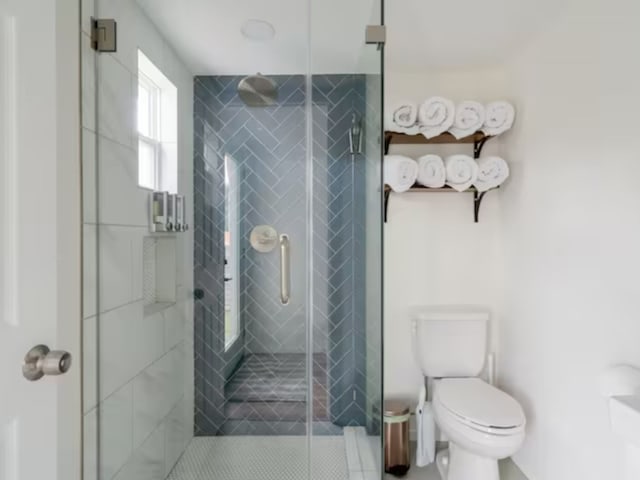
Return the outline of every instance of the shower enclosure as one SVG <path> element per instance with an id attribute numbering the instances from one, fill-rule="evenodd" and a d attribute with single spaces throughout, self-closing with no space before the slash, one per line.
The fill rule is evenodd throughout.
<path id="1" fill-rule="evenodd" d="M 191 0 L 87 0 L 82 2 L 83 101 L 84 349 L 84 480 L 179 479 L 247 480 L 269 478 L 343 479 L 380 477 L 382 374 L 381 188 L 382 46 L 365 44 L 365 26 L 382 24 L 381 0 L 360 0 L 352 2 L 279 0 L 270 4 Z"/>

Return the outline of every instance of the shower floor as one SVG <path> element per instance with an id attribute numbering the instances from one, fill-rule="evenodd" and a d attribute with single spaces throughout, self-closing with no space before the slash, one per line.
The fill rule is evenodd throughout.
<path id="1" fill-rule="evenodd" d="M 301 480 L 309 477 L 307 470 L 307 438 L 295 436 L 227 436 L 225 437 L 196 437 L 190 443 L 182 457 L 169 476 L 167 480 Z M 373 447 L 379 441 L 377 437 L 367 437 L 363 427 L 346 427 L 344 436 L 325 436 L 312 438 L 312 480 L 379 480 L 380 476 L 375 470 Z"/>
<path id="2" fill-rule="evenodd" d="M 225 413 L 227 420 L 233 421 L 288 422 L 306 422 L 307 406 L 306 354 L 249 354 L 228 381 L 225 387 Z M 325 422 L 329 421 L 327 382 L 327 362 L 325 354 L 313 354 L 313 416 L 315 422 Z"/>

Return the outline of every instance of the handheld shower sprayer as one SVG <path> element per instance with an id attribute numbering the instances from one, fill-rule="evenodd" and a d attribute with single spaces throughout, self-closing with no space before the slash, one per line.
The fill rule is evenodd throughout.
<path id="1" fill-rule="evenodd" d="M 363 137 L 362 132 L 362 124 L 361 120 L 357 114 L 353 113 L 352 119 L 351 126 L 349 130 L 349 134 L 350 152 L 352 156 L 352 159 L 355 159 L 355 155 L 362 153 L 362 141 Z"/>

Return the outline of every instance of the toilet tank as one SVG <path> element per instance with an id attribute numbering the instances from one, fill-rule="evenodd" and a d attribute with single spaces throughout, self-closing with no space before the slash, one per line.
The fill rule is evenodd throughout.
<path id="1" fill-rule="evenodd" d="M 484 366 L 486 354 L 489 314 L 488 310 L 481 307 L 467 306 L 441 306 L 437 307 L 423 307 L 415 309 L 413 316 L 414 347 L 417 360 L 424 376 L 431 377 L 474 377 L 479 375 Z"/>

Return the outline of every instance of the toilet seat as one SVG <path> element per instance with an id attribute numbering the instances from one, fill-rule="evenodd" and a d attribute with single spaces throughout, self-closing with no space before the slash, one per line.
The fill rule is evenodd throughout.
<path id="1" fill-rule="evenodd" d="M 437 402 L 452 419 L 463 424 L 472 429 L 483 433 L 500 436 L 517 435 L 524 432 L 526 421 L 524 414 L 518 402 L 504 392 L 477 378 L 446 378 L 438 381 L 434 393 L 434 403 Z"/>

